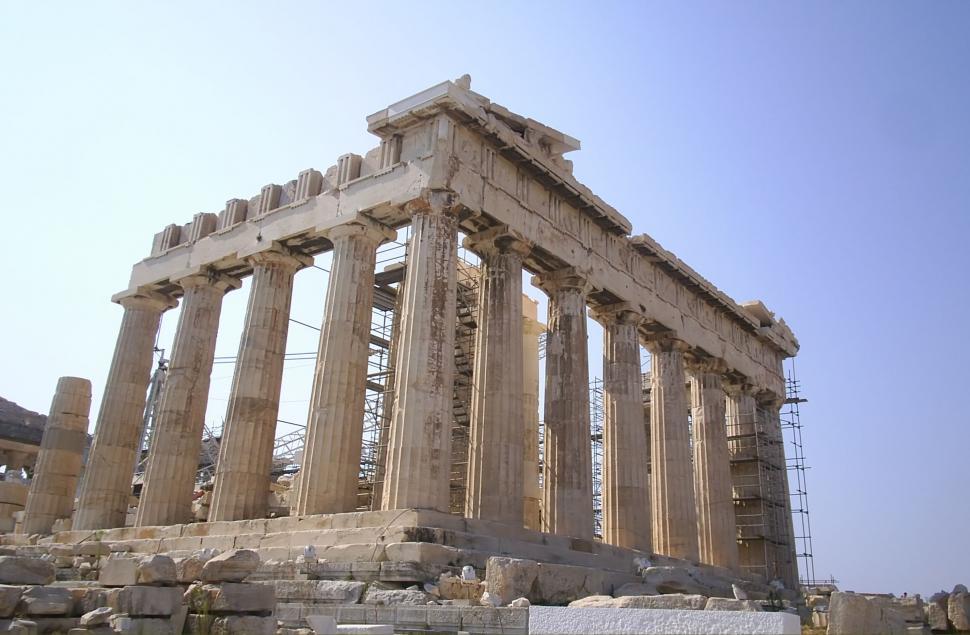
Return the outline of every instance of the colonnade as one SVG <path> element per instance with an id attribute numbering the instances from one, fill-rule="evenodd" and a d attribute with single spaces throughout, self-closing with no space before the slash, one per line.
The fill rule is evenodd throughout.
<path id="1" fill-rule="evenodd" d="M 742 385 L 724 382 L 726 366 L 668 334 L 647 330 L 649 316 L 630 304 L 589 302 L 594 290 L 582 271 L 566 266 L 538 273 L 532 282 L 548 294 L 544 408 L 545 445 L 541 507 L 530 470 L 536 470 L 535 416 L 523 407 L 524 357 L 535 352 L 523 348 L 522 271 L 533 245 L 503 225 L 468 236 L 464 246 L 481 256 L 479 311 L 471 418 L 465 515 L 582 539 L 593 539 L 593 494 L 588 385 L 587 310 L 604 326 L 604 389 L 603 540 L 612 544 L 735 568 L 739 566 L 724 412 L 754 413 L 753 393 Z M 436 191 L 406 205 L 413 229 L 397 319 L 393 401 L 380 508 L 449 510 L 458 205 L 452 192 Z M 395 231 L 360 216 L 325 233 L 333 246 L 333 262 L 312 389 L 300 483 L 292 511 L 298 515 L 356 511 L 376 248 Z M 253 277 L 217 467 L 209 521 L 236 520 L 265 516 L 294 274 L 312 260 L 276 243 L 248 258 Z M 173 281 L 182 288 L 182 308 L 169 370 L 158 413 L 135 525 L 161 525 L 188 522 L 222 298 L 241 281 L 213 270 Z M 74 520 L 74 529 L 100 529 L 124 525 L 138 450 L 152 350 L 162 312 L 176 304 L 170 297 L 148 292 L 121 299 L 125 311 Z M 648 477 L 639 351 L 641 344 L 651 351 L 650 473 Z M 688 408 L 693 420 L 693 447 L 688 426 Z"/>

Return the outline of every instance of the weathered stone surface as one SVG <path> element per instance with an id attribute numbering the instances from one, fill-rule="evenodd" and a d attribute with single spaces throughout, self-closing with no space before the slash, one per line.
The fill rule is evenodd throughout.
<path id="1" fill-rule="evenodd" d="M 110 620 L 111 625 L 117 635 L 175 635 L 175 628 L 171 619 L 146 617 L 133 617 L 126 615 L 113 615 Z"/>
<path id="2" fill-rule="evenodd" d="M 130 557 L 110 557 L 103 561 L 99 573 L 99 581 L 102 585 L 111 587 L 122 586 L 129 586 L 137 583 L 138 575 L 138 560 Z"/>
<path id="3" fill-rule="evenodd" d="M 954 629 L 958 631 L 970 631 L 970 593 L 964 591 L 951 593 L 948 600 L 948 618 Z"/>
<path id="4" fill-rule="evenodd" d="M 751 600 L 712 597 L 708 599 L 705 606 L 705 610 L 732 611 L 763 611 L 763 607 L 758 602 Z"/>
<path id="5" fill-rule="evenodd" d="M 540 564 L 534 586 L 527 597 L 534 603 L 552 605 L 565 605 L 574 600 L 591 595 L 600 595 L 606 592 L 604 576 L 602 572 L 582 567 L 563 565 Z"/>
<path id="6" fill-rule="evenodd" d="M 353 581 L 321 580 L 276 580 L 258 583 L 273 587 L 275 597 L 278 602 L 310 602 L 320 604 L 353 604 L 359 602 L 367 585 L 363 582 Z"/>
<path id="7" fill-rule="evenodd" d="M 12 616 L 21 597 L 23 591 L 22 587 L 18 586 L 0 585 L 0 617 L 6 618 Z"/>
<path id="8" fill-rule="evenodd" d="M 182 590 L 178 587 L 139 586 L 133 585 L 121 589 L 117 596 L 117 604 L 118 612 L 127 614 L 133 617 L 146 617 L 171 616 L 178 610 L 182 602 Z"/>
<path id="9" fill-rule="evenodd" d="M 632 596 L 637 596 L 658 595 L 659 593 L 655 587 L 651 585 L 642 583 L 627 583 L 616 589 L 613 594 L 615 597 Z"/>
<path id="10" fill-rule="evenodd" d="M 496 597 L 500 605 L 506 605 L 516 598 L 530 596 L 539 574 L 539 564 L 532 560 L 498 557 L 490 557 L 486 564 L 485 587 L 490 594 Z"/>
<path id="11" fill-rule="evenodd" d="M 439 577 L 437 586 L 439 595 L 442 599 L 449 600 L 469 600 L 477 604 L 480 600 L 486 588 L 486 582 L 477 580 L 473 581 L 466 581 L 455 575 L 447 573 L 444 573 Z"/>
<path id="12" fill-rule="evenodd" d="M 421 590 L 404 589 L 382 589 L 371 587 L 366 590 L 363 600 L 363 604 L 374 605 L 384 605 L 388 606 L 399 605 L 418 605 L 423 606 L 435 600 L 435 598 Z"/>
<path id="13" fill-rule="evenodd" d="M 207 560 L 197 555 L 187 556 L 188 557 L 173 558 L 176 571 L 176 581 L 181 584 L 190 584 L 193 582 L 201 580 L 203 567 Z"/>
<path id="14" fill-rule="evenodd" d="M 641 596 L 628 596 L 617 598 L 612 603 L 613 608 L 672 609 L 681 610 L 704 610 L 708 598 L 702 595 L 680 594 L 669 594 L 667 595 Z"/>
<path id="15" fill-rule="evenodd" d="M 238 615 L 225 616 L 199 615 L 190 614 L 186 619 L 185 633 L 193 635 L 274 635 L 277 631 L 277 622 L 275 618 L 270 616 Z"/>
<path id="16" fill-rule="evenodd" d="M 204 564 L 202 572 L 202 580 L 206 582 L 241 582 L 258 568 L 260 561 L 259 555 L 255 551 L 243 549 L 232 549 L 210 559 Z"/>
<path id="17" fill-rule="evenodd" d="M 893 599 L 892 603 L 894 607 L 907 623 L 923 623 L 924 619 L 924 606 L 921 598 L 917 596 L 908 596 Z"/>
<path id="18" fill-rule="evenodd" d="M 829 609 L 828 635 L 868 635 L 872 634 L 901 635 L 906 634 L 906 625 L 900 614 L 891 607 L 891 603 L 851 593 L 837 592 L 832 594 Z"/>
<path id="19" fill-rule="evenodd" d="M 930 628 L 934 631 L 947 631 L 949 628 L 948 616 L 946 608 L 942 607 L 937 603 L 933 602 L 926 605 L 926 617 Z"/>
<path id="20" fill-rule="evenodd" d="M 18 556 L 0 556 L 0 584 L 25 584 L 40 585 L 49 584 L 55 580 L 55 568 L 52 563 L 39 558 Z"/>
<path id="21" fill-rule="evenodd" d="M 644 569 L 641 575 L 644 583 L 653 586 L 661 593 L 680 593 L 705 595 L 709 597 L 733 597 L 733 591 L 729 580 L 718 578 L 712 575 L 706 575 L 698 570 L 690 570 L 681 567 L 665 566 L 657 566 Z"/>
<path id="22" fill-rule="evenodd" d="M 85 627 L 99 626 L 104 624 L 108 624 L 113 611 L 110 607 L 99 607 L 82 615 L 80 619 L 80 626 Z"/>
<path id="23" fill-rule="evenodd" d="M 73 598 L 68 588 L 35 586 L 25 590 L 21 598 L 21 608 L 27 615 L 36 616 L 59 615 L 69 615 L 73 607 Z"/>
<path id="24" fill-rule="evenodd" d="M 144 558 L 138 562 L 137 569 L 137 584 L 144 585 L 168 585 L 175 584 L 177 579 L 177 571 L 175 563 L 168 555 L 156 554 Z"/>
<path id="25" fill-rule="evenodd" d="M 255 583 L 251 584 L 226 582 L 219 584 L 194 584 L 185 593 L 184 598 L 188 605 L 190 612 L 203 614 L 240 613 L 266 614 L 272 612 L 276 603 L 273 587 L 262 583 Z"/>

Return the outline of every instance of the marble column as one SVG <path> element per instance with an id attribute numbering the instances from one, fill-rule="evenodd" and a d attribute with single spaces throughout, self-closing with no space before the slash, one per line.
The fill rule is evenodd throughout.
<path id="1" fill-rule="evenodd" d="M 85 447 L 91 398 L 91 382 L 86 379 L 71 377 L 60 377 L 44 431 L 23 515 L 22 530 L 24 534 L 50 534 L 55 521 L 62 518 L 66 519 L 71 517 Z"/>
<path id="2" fill-rule="evenodd" d="M 590 289 L 586 279 L 572 268 L 568 268 L 534 277 L 533 282 L 548 294 L 548 333 L 546 341 L 545 428 L 543 486 L 543 529 L 547 532 L 582 539 L 592 539 L 594 528 L 592 493 L 592 464 L 590 430 L 586 295 Z"/>
<path id="3" fill-rule="evenodd" d="M 688 348 L 684 342 L 663 336 L 647 340 L 646 344 L 651 354 L 651 501 L 653 549 L 656 553 L 694 561 L 698 560 L 697 523 L 688 420 L 688 407 L 683 353 Z"/>
<path id="4" fill-rule="evenodd" d="M 529 298 L 523 296 L 523 385 L 522 395 L 523 399 L 524 442 L 523 463 L 524 484 L 523 489 L 523 523 L 526 529 L 541 531 L 541 489 L 539 483 L 540 468 L 539 459 L 539 410 L 539 336 L 545 332 L 545 327 L 537 319 L 537 303 Z"/>
<path id="5" fill-rule="evenodd" d="M 464 246 L 480 255 L 478 317 L 470 417 L 468 470 L 465 509 L 465 517 L 486 519 L 519 527 L 523 526 L 524 450 L 522 315 L 522 263 L 530 247 L 504 225 L 468 236 Z"/>
<path id="6" fill-rule="evenodd" d="M 701 562 L 734 570 L 739 570 L 739 558 L 726 425 L 725 394 L 722 384 L 722 376 L 726 368 L 722 361 L 714 358 L 688 355 L 687 368 L 690 381 L 693 442 L 693 453 L 699 556 Z"/>
<path id="7" fill-rule="evenodd" d="M 227 291 L 240 287 L 240 281 L 214 272 L 192 275 L 176 281 L 184 290 L 183 304 L 177 328 L 168 372 L 156 416 L 146 472 L 135 523 L 136 527 L 187 523 L 191 518 L 191 504 L 196 478 L 216 340 L 223 298 Z"/>
<path id="8" fill-rule="evenodd" d="M 647 464 L 648 443 L 645 428 L 639 342 L 637 327 L 643 317 L 626 303 L 597 308 L 593 314 L 604 327 L 603 360 L 603 400 L 604 404 L 602 493 L 603 519 L 603 541 L 609 544 L 647 552 L 651 551 L 650 497 Z"/>
<path id="9" fill-rule="evenodd" d="M 292 252 L 285 247 L 277 245 L 270 249 L 247 257 L 253 268 L 249 299 L 227 408 L 208 519 L 210 522 L 262 518 L 266 516 L 271 475 L 274 444 L 285 355 L 294 277 L 298 270 L 312 264 L 312 258 Z"/>
<path id="10" fill-rule="evenodd" d="M 396 397 L 392 414 L 382 506 L 384 510 L 413 508 L 432 509 L 447 513 L 450 507 L 449 489 L 451 448 L 456 310 L 457 215 L 459 210 L 456 195 L 440 189 L 408 204 L 407 208 L 412 217 L 412 233 L 407 258 L 407 268 L 402 306 L 395 384 Z"/>
<path id="11" fill-rule="evenodd" d="M 124 526 L 132 490 L 132 479 L 139 454 L 146 402 L 146 394 L 151 373 L 153 351 L 162 313 L 177 304 L 175 300 L 152 291 L 119 299 L 124 313 L 102 400 L 92 443 L 79 494 L 78 506 L 73 519 L 73 528 L 79 530 L 98 530 Z"/>
<path id="12" fill-rule="evenodd" d="M 359 478 L 373 295 L 376 250 L 381 241 L 393 239 L 395 233 L 382 225 L 363 219 L 333 228 L 325 234 L 333 243 L 333 258 L 318 351 L 297 500 L 294 511 L 298 515 L 349 512 L 356 510 Z"/>
<path id="13" fill-rule="evenodd" d="M 791 498 L 784 438 L 781 426 L 780 408 L 784 405 L 782 399 L 767 391 L 758 396 L 758 414 L 764 419 L 762 429 L 768 442 L 765 446 L 767 454 L 765 461 L 775 468 L 771 475 L 774 497 L 778 505 L 774 508 L 775 518 L 773 525 L 777 528 L 776 561 L 776 575 L 781 578 L 787 589 L 798 589 L 798 571 L 794 527 L 791 509 Z"/>

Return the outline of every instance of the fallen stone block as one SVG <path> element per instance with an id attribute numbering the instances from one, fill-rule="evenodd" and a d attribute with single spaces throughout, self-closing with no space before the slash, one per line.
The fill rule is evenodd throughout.
<path id="1" fill-rule="evenodd" d="M 110 623 L 112 628 L 117 635 L 176 635 L 174 625 L 170 619 L 143 617 L 133 617 L 121 614 L 111 616 Z"/>
<path id="2" fill-rule="evenodd" d="M 481 599 L 487 584 L 483 581 L 464 581 L 458 576 L 448 573 L 442 573 L 439 577 L 437 585 L 439 597 L 446 600 L 469 600 L 477 604 Z"/>
<path id="3" fill-rule="evenodd" d="M 942 607 L 937 602 L 932 602 L 926 605 L 926 619 L 931 630 L 943 632 L 949 630 L 948 613 L 946 608 Z"/>
<path id="4" fill-rule="evenodd" d="M 363 599 L 363 604 L 392 606 L 397 605 L 414 605 L 425 606 L 429 602 L 433 602 L 435 598 L 421 590 L 403 589 L 381 589 L 373 586 L 367 589 Z"/>
<path id="5" fill-rule="evenodd" d="M 645 584 L 655 587 L 662 594 L 677 593 L 704 595 L 710 597 L 735 597 L 729 580 L 721 580 L 710 575 L 701 575 L 681 567 L 667 566 L 653 566 L 642 570 L 642 579 Z"/>
<path id="6" fill-rule="evenodd" d="M 275 617 L 268 617 L 249 615 L 241 615 L 221 616 L 188 614 L 184 632 L 193 635 L 275 635 L 277 631 L 277 623 Z"/>
<path id="7" fill-rule="evenodd" d="M 526 596 L 534 603 L 548 605 L 565 605 L 574 600 L 591 595 L 603 595 L 608 591 L 605 587 L 604 576 L 602 572 L 584 567 L 541 563 L 538 567 L 538 572 L 534 584 Z M 524 594 L 517 594 L 512 599 L 518 597 Z"/>
<path id="8" fill-rule="evenodd" d="M 21 586 L 0 585 L 0 617 L 6 618 L 12 616 L 20 600 L 23 590 Z"/>
<path id="9" fill-rule="evenodd" d="M 0 556 L 0 584 L 46 585 L 52 583 L 55 579 L 55 568 L 53 563 L 39 558 L 18 556 Z"/>
<path id="10" fill-rule="evenodd" d="M 138 574 L 138 561 L 136 558 L 121 556 L 112 556 L 103 560 L 99 572 L 98 580 L 103 586 L 112 587 L 128 586 L 137 584 Z"/>
<path id="11" fill-rule="evenodd" d="M 33 616 L 69 615 L 73 607 L 73 597 L 68 588 L 34 586 L 25 590 L 21 597 L 20 604 L 20 610 L 26 614 Z"/>
<path id="12" fill-rule="evenodd" d="M 110 607 L 100 607 L 84 614 L 80 617 L 79 624 L 83 627 L 90 627 L 108 624 L 113 611 Z"/>
<path id="13" fill-rule="evenodd" d="M 204 614 L 236 613 L 251 614 L 269 614 L 274 610 L 276 603 L 273 587 L 265 584 L 255 583 L 232 583 L 228 582 L 220 584 L 194 584 L 185 593 L 184 598 L 191 613 Z"/>
<path id="14" fill-rule="evenodd" d="M 757 601 L 726 598 L 721 598 L 713 597 L 708 599 L 704 607 L 705 610 L 726 611 L 750 611 L 759 612 L 764 610 L 762 606 Z"/>
<path id="15" fill-rule="evenodd" d="M 866 635 L 870 634 L 893 635 L 903 635 L 907 632 L 905 622 L 900 614 L 891 606 L 891 602 L 885 599 L 869 598 L 865 596 L 851 593 L 835 592 L 830 597 L 828 635 Z"/>
<path id="16" fill-rule="evenodd" d="M 337 625 L 335 620 L 332 616 L 315 615 L 307 617 L 307 623 L 311 626 L 312 630 L 315 635 L 336 635 L 337 631 Z"/>
<path id="17" fill-rule="evenodd" d="M 505 605 L 517 598 L 530 596 L 539 574 L 539 564 L 531 560 L 500 557 L 489 557 L 486 564 L 485 587 L 489 594 L 495 597 L 500 605 Z"/>
<path id="18" fill-rule="evenodd" d="M 324 580 L 275 580 L 255 583 L 272 587 L 277 601 L 282 602 L 291 602 L 298 601 L 331 604 L 353 604 L 358 603 L 367 585 L 365 582 L 350 581 Z"/>
<path id="19" fill-rule="evenodd" d="M 949 621 L 956 631 L 970 631 L 970 594 L 965 591 L 957 591 L 949 595 L 947 612 Z"/>
<path id="20" fill-rule="evenodd" d="M 127 614 L 132 617 L 168 617 L 176 613 L 182 603 L 182 590 L 178 587 L 129 586 L 123 588 L 117 593 L 116 606 L 118 612 Z"/>
<path id="21" fill-rule="evenodd" d="M 156 554 L 141 559 L 137 564 L 137 584 L 142 585 L 172 585 L 176 583 L 177 577 L 177 573 L 176 566 L 172 558 L 166 555 Z"/>
<path id="22" fill-rule="evenodd" d="M 614 599 L 612 596 L 604 595 L 594 595 L 572 601 L 567 606 L 571 608 L 612 608 Z"/>
<path id="23" fill-rule="evenodd" d="M 216 556 L 206 561 L 202 570 L 202 580 L 206 582 L 240 582 L 259 568 L 260 560 L 259 556 L 255 551 L 242 549 L 233 549 Z"/>

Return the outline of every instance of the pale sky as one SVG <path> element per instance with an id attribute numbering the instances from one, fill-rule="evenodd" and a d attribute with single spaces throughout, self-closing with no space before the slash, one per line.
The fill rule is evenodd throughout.
<path id="1" fill-rule="evenodd" d="M 0 6 L 0 170 L 6 285 L 0 317 L 0 396 L 46 413 L 57 377 L 71 374 L 93 380 L 95 419 L 122 312 L 108 298 L 126 287 L 131 265 L 149 254 L 153 233 L 198 213 L 219 211 L 228 198 L 253 196 L 264 183 L 285 183 L 307 167 L 325 170 L 343 152 L 365 153 L 377 140 L 366 132 L 365 116 L 443 80 L 471 73 L 473 91 L 582 140 L 583 150 L 569 155 L 582 182 L 736 300 L 761 299 L 793 328 L 803 347 L 795 365 L 809 403 L 802 407 L 817 576 L 835 575 L 845 590 L 925 593 L 970 581 L 967 410 L 970 205 L 970 3 L 938 2 L 649 3 L 251 3 L 5 3 Z M 312 361 L 288 363 L 280 418 L 304 423 Z M 312 268 L 299 274 L 292 317 L 319 325 L 327 274 Z M 216 355 L 236 354 L 248 286 L 226 296 Z M 215 366 L 207 422 L 221 422 L 233 367 Z M 293 324 L 287 350 L 316 351 L 317 332 Z M 166 313 L 159 344 L 169 349 L 178 311 Z M 598 372 L 599 330 L 590 330 L 592 373 Z"/>

